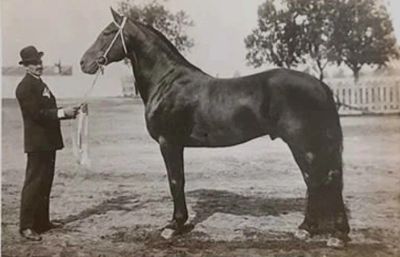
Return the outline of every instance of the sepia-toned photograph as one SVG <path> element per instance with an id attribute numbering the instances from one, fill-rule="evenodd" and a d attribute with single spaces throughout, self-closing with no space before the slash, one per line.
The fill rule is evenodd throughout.
<path id="1" fill-rule="evenodd" d="M 48 0 L 1 0 L 1 175 L 1 256 L 12 257 L 400 257 L 400 2 L 392 0 Z"/>

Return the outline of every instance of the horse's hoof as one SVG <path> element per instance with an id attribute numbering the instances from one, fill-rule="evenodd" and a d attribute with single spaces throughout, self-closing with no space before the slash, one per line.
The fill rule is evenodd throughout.
<path id="1" fill-rule="evenodd" d="M 175 232 L 175 230 L 169 228 L 165 228 L 165 230 L 164 228 L 161 234 L 162 237 L 167 240 L 172 238 L 174 236 Z"/>
<path id="2" fill-rule="evenodd" d="M 334 237 L 330 237 L 327 242 L 327 246 L 333 248 L 340 249 L 345 247 L 345 245 L 344 241 L 338 238 Z"/>
<path id="3" fill-rule="evenodd" d="M 168 229 L 176 231 L 179 230 L 179 227 L 177 223 L 175 223 L 177 222 L 173 220 L 164 225 L 159 228 L 159 231 L 163 231 Z"/>
<path id="4" fill-rule="evenodd" d="M 297 239 L 302 240 L 306 240 L 310 238 L 310 233 L 307 231 L 303 229 L 298 229 L 295 233 L 294 235 Z"/>
<path id="5" fill-rule="evenodd" d="M 178 235 L 182 235 L 188 233 L 194 229 L 194 225 L 192 224 L 186 224 L 182 226 L 177 227 L 179 228 L 177 229 L 174 228 L 177 226 L 172 225 L 168 225 L 159 230 L 163 231 L 161 232 L 161 236 L 165 239 L 169 239 L 173 237 Z"/>

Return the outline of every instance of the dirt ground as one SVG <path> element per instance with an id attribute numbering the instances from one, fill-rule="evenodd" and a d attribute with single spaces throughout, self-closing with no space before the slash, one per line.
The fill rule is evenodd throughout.
<path id="1" fill-rule="evenodd" d="M 400 116 L 370 117 L 345 117 L 341 119 L 344 132 L 344 196 L 350 218 L 352 240 L 345 249 L 339 250 L 327 248 L 322 237 L 314 238 L 305 242 L 295 239 L 292 234 L 303 219 L 304 198 L 306 188 L 299 171 L 286 145 L 280 140 L 272 141 L 266 136 L 235 147 L 212 149 L 185 149 L 186 194 L 191 223 L 196 226 L 190 233 L 167 240 L 162 238 L 159 229 L 172 217 L 172 204 L 165 169 L 157 144 L 148 136 L 144 122 L 143 106 L 138 99 L 109 98 L 91 100 L 90 105 L 90 157 L 93 165 L 90 170 L 79 167 L 73 156 L 71 146 L 72 121 L 63 121 L 62 126 L 66 148 L 57 154 L 56 172 L 51 199 L 51 217 L 66 223 L 65 227 L 43 234 L 42 242 L 29 242 L 21 238 L 18 233 L 19 203 L 25 168 L 21 128 L 22 120 L 16 100 L 3 100 L 2 113 L 2 256 L 56 256 L 60 257 L 165 256 L 277 256 L 282 257 L 341 256 L 400 256 Z"/>

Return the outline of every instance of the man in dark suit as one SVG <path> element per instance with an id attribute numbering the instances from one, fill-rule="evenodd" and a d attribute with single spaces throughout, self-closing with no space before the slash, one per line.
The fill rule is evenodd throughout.
<path id="1" fill-rule="evenodd" d="M 75 118 L 80 106 L 73 106 L 65 108 L 57 108 L 56 99 L 47 86 L 41 79 L 43 68 L 41 57 L 43 56 L 43 52 L 38 52 L 34 46 L 29 46 L 24 48 L 19 52 L 22 59 L 19 63 L 23 65 L 26 69 L 26 75 L 19 84 L 16 90 L 16 97 L 19 103 L 22 114 L 24 127 L 24 149 L 27 154 L 27 158 L 26 175 L 21 197 L 20 218 L 20 234 L 25 238 L 29 240 L 40 241 L 41 237 L 39 234 L 54 228 L 63 226 L 62 224 L 51 222 L 49 218 L 49 199 L 54 175 L 56 151 L 63 148 L 63 141 L 60 126 L 60 119 L 71 119 Z"/>

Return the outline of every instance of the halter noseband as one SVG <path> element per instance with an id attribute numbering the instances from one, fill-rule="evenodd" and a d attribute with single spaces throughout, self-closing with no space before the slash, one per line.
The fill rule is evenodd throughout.
<path id="1" fill-rule="evenodd" d="M 118 30 L 106 51 L 104 53 L 97 61 L 98 66 L 101 67 L 104 65 L 106 65 L 108 62 L 107 56 L 112 47 L 120 34 L 121 38 L 122 44 L 124 51 L 125 55 L 129 54 L 128 53 L 123 33 L 123 29 L 126 23 L 127 19 L 127 17 L 123 17 L 123 20 L 120 26 L 116 21 L 113 21 L 115 26 L 117 26 Z M 102 61 L 103 59 L 104 61 L 104 62 Z"/>

